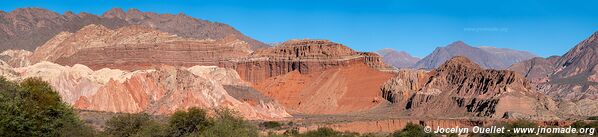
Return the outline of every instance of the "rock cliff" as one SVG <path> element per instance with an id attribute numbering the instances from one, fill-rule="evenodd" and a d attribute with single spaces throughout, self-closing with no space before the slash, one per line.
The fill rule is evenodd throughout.
<path id="1" fill-rule="evenodd" d="M 343 66 L 347 66 L 350 64 L 357 63 L 366 64 L 366 65 L 379 70 L 390 70 L 389 66 L 383 63 L 381 57 L 375 53 L 359 52 L 353 50 L 343 45 L 325 40 L 291 40 L 272 48 L 268 48 L 257 50 L 247 57 L 233 60 L 221 64 L 220 66 L 228 68 L 234 68 L 244 80 L 251 82 L 259 82 L 268 78 L 277 76 L 291 72 L 296 71 L 301 74 L 308 74 L 312 72 L 317 72 L 336 67 Z"/>

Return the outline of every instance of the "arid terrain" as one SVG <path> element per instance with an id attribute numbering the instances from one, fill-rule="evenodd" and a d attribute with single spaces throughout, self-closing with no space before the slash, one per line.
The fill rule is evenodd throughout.
<path id="1" fill-rule="evenodd" d="M 125 113 L 145 113 L 158 117 L 167 117 L 177 111 L 197 107 L 206 109 L 225 108 L 237 111 L 244 118 L 255 122 L 270 121 L 293 122 L 292 127 L 304 132 L 324 127 L 329 127 L 336 130 L 362 133 L 381 132 L 389 133 L 404 128 L 409 122 L 424 126 L 459 127 L 487 126 L 499 122 L 526 119 L 542 125 L 563 126 L 598 114 L 598 32 L 590 36 L 561 56 L 542 58 L 528 52 L 487 46 L 473 47 L 461 41 L 454 42 L 445 47 L 439 47 L 422 59 L 391 49 L 384 49 L 375 53 L 358 51 L 340 43 L 328 40 L 304 39 L 289 40 L 270 46 L 247 36 L 228 25 L 195 18 L 181 14 L 160 14 L 132 9 L 125 11 L 116 7 L 100 16 L 92 14 L 67 12 L 63 14 L 36 8 L 25 8 L 0 13 L 0 75 L 10 80 L 18 81 L 37 76 L 47 82 L 58 92 L 62 100 L 77 110 L 82 118 L 96 129 L 103 130 L 107 117 Z"/>

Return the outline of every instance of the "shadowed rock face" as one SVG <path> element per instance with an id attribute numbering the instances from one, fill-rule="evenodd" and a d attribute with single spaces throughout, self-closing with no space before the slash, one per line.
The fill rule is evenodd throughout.
<path id="1" fill-rule="evenodd" d="M 383 57 L 383 61 L 387 64 L 391 65 L 397 68 L 409 68 L 413 66 L 416 62 L 420 60 L 419 58 L 414 57 L 403 51 L 399 52 L 396 51 L 392 49 L 383 49 L 375 52 L 377 53 Z"/>
<path id="2" fill-rule="evenodd" d="M 40 46 L 61 32 L 74 32 L 90 24 L 97 24 L 113 29 L 131 25 L 139 25 L 156 29 L 185 37 L 200 39 L 223 39 L 228 37 L 232 37 L 248 43 L 252 49 L 268 47 L 268 45 L 252 39 L 242 34 L 233 28 L 225 24 L 206 21 L 194 18 L 181 14 L 176 15 L 168 14 L 159 14 L 148 12 L 143 12 L 133 9 L 125 12 L 121 9 L 113 9 L 107 12 L 102 16 L 98 16 L 86 13 L 73 14 L 72 12 L 67 12 L 63 15 L 48 10 L 35 8 L 24 8 L 22 9 L 16 9 L 10 12 L 0 12 L 0 42 L 0 52 L 9 49 L 23 49 L 31 51 Z"/>
<path id="3" fill-rule="evenodd" d="M 443 64 L 437 69 L 427 72 L 420 70 L 408 70 L 400 71 L 398 76 L 386 82 L 381 88 L 383 97 L 408 114 L 414 116 L 425 116 L 455 118 L 462 117 L 520 118 L 552 119 L 556 118 L 550 111 L 556 109 L 556 105 L 552 100 L 533 90 L 530 83 L 522 76 L 512 71 L 492 70 L 486 70 L 464 57 L 458 56 L 449 60 Z"/>
<path id="4" fill-rule="evenodd" d="M 536 56 L 532 54 L 527 52 L 526 52 L 507 49 L 503 49 L 490 47 L 483 47 L 479 48 L 475 47 L 472 47 L 461 41 L 457 41 L 445 47 L 440 47 L 435 49 L 432 53 L 416 63 L 413 67 L 418 68 L 431 69 L 439 67 L 441 64 L 455 56 L 462 56 L 466 57 L 470 59 L 477 64 L 484 68 L 491 69 L 504 69 L 517 62 L 527 60 Z"/>

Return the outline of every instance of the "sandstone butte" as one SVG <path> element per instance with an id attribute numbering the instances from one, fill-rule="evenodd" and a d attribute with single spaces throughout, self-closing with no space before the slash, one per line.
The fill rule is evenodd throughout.
<path id="1" fill-rule="evenodd" d="M 234 68 L 244 80 L 254 83 L 291 72 L 296 72 L 302 74 L 309 74 L 313 72 L 321 72 L 328 69 L 342 67 L 346 67 L 353 64 L 363 64 L 371 68 L 382 71 L 392 70 L 392 68 L 383 63 L 381 57 L 375 53 L 365 52 L 357 52 L 343 45 L 326 40 L 291 40 L 274 47 L 261 49 L 257 50 L 247 57 L 235 59 L 228 62 L 223 62 L 220 66 L 227 68 Z"/>
<path id="2" fill-rule="evenodd" d="M 554 101 L 533 89 L 531 84 L 521 75 L 512 71 L 484 69 L 482 68 L 465 57 L 457 56 L 447 61 L 438 68 L 428 72 L 417 70 L 410 70 L 400 71 L 398 75 L 384 84 L 381 88 L 383 97 L 390 102 L 395 107 L 407 115 L 417 117 L 452 118 L 469 118 L 474 117 L 503 118 L 516 119 L 520 118 L 544 120 L 550 120 L 559 119 L 554 112 L 558 109 Z"/>
<path id="3" fill-rule="evenodd" d="M 248 87 L 248 83 L 243 82 L 234 70 L 221 68 L 213 66 L 195 66 L 187 68 L 182 67 L 162 66 L 156 69 L 138 70 L 131 72 L 106 68 L 94 71 L 86 66 L 78 64 L 70 67 L 47 62 L 41 62 L 30 66 L 14 69 L 21 79 L 29 77 L 40 77 L 50 83 L 60 94 L 63 100 L 78 109 L 111 112 L 137 113 L 142 112 L 153 114 L 170 114 L 177 110 L 186 109 L 190 107 L 199 107 L 208 109 L 224 107 L 239 111 L 240 114 L 249 119 L 277 120 L 290 116 L 283 107 L 270 100 L 257 98 L 250 102 L 240 98 L 231 96 L 223 87 L 228 86 Z"/>

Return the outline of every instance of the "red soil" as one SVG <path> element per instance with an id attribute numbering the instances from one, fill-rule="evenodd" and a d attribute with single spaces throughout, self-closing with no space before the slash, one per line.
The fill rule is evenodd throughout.
<path id="1" fill-rule="evenodd" d="M 383 101 L 380 94 L 380 86 L 386 81 L 391 78 L 394 74 L 379 71 L 371 68 L 364 64 L 360 63 L 355 63 L 345 67 L 332 68 L 319 72 L 314 72 L 307 74 L 301 74 L 295 71 L 265 80 L 255 84 L 255 88 L 285 106 L 289 112 L 293 113 L 312 114 L 335 114 L 353 112 L 367 110 L 379 104 Z"/>

